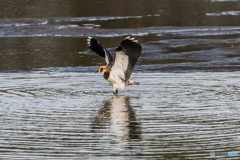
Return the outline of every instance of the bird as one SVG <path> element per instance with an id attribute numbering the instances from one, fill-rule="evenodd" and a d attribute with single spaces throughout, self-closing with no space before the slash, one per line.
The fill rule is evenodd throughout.
<path id="1" fill-rule="evenodd" d="M 116 48 L 115 52 L 115 56 L 113 59 L 113 57 L 107 49 L 102 45 L 100 41 L 96 40 L 95 38 L 89 37 L 87 38 L 87 42 L 89 49 L 105 59 L 106 65 L 100 66 L 98 68 L 97 72 L 101 73 L 106 80 L 112 85 L 115 97 L 117 94 L 118 96 L 118 92 L 126 87 L 130 85 L 139 85 L 139 83 L 137 82 L 130 81 L 130 78 L 135 66 L 138 59 L 141 56 L 142 52 L 142 47 L 140 43 L 133 37 L 127 36 L 129 37 L 127 37 L 121 41 L 120 45 Z"/>

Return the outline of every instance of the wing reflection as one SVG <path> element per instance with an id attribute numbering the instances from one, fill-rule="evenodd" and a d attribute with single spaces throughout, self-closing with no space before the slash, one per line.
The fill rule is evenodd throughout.
<path id="1" fill-rule="evenodd" d="M 122 143 L 127 142 L 131 140 L 137 140 L 141 139 L 141 127 L 139 122 L 137 122 L 136 116 L 134 111 L 131 105 L 130 104 L 130 98 L 123 96 L 114 96 L 114 97 L 105 103 L 100 110 L 99 109 L 98 115 L 93 124 L 94 133 L 95 132 L 109 132 L 114 135 L 116 143 Z"/>

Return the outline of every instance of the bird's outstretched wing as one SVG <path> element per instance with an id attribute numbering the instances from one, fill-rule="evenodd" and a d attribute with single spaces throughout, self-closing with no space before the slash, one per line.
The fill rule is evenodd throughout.
<path id="1" fill-rule="evenodd" d="M 138 59 L 142 52 L 142 48 L 139 42 L 133 38 L 132 38 L 129 36 L 122 41 L 116 50 L 116 54 L 114 64 L 112 68 L 113 73 L 116 75 L 119 74 L 117 75 L 123 79 L 123 80 L 127 81 L 129 80 L 135 66 Z"/>
<path id="2" fill-rule="evenodd" d="M 91 37 L 88 37 L 87 42 L 89 48 L 94 52 L 100 56 L 105 58 L 106 64 L 109 65 L 107 66 L 112 65 L 113 61 L 113 57 L 111 55 L 103 46 L 99 41 Z"/>

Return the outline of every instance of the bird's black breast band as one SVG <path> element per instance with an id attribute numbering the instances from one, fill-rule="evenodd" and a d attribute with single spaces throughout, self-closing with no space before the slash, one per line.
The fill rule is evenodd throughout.
<path id="1" fill-rule="evenodd" d="M 110 72 L 104 72 L 104 73 L 103 77 L 107 80 L 109 77 L 110 76 Z"/>

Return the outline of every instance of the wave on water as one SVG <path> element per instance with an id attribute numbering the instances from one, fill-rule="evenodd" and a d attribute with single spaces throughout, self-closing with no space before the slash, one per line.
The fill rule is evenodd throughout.
<path id="1" fill-rule="evenodd" d="M 68 17 L 46 18 L 26 18 L 4 19 L 0 19 L 0 37 L 85 37 L 89 36 L 100 37 L 117 37 L 129 35 L 137 36 L 156 35 L 162 37 L 168 36 L 172 37 L 191 36 L 206 36 L 227 35 L 240 34 L 240 27 L 213 26 L 179 27 L 165 27 L 161 26 L 155 27 L 131 28 L 111 28 L 113 29 L 103 28 L 99 23 L 102 21 L 107 21 L 127 19 L 138 19 L 151 16 L 160 16 L 159 14 L 157 15 L 135 16 L 121 16 L 109 17 L 105 16 L 95 17 Z M 207 13 L 207 16 L 235 15 L 240 15 L 240 11 L 226 11 L 228 12 L 214 13 Z"/>
<path id="2" fill-rule="evenodd" d="M 210 16 L 239 16 L 240 15 L 240 11 L 223 11 L 225 12 L 213 13 L 208 13 L 205 15 Z"/>
<path id="3" fill-rule="evenodd" d="M 211 0 L 211 2 L 239 2 L 239 0 Z"/>
<path id="4" fill-rule="evenodd" d="M 0 27 L 6 27 L 13 26 L 17 27 L 26 26 L 39 26 L 52 24 L 56 24 L 67 22 L 86 22 L 99 21 L 118 20 L 123 19 L 142 18 L 142 16 L 104 16 L 102 17 L 66 17 L 48 18 L 17 18 L 11 19 L 7 18 L 3 19 L 0 20 Z"/>
<path id="5" fill-rule="evenodd" d="M 229 35 L 240 34 L 240 27 L 220 27 L 212 26 L 192 27 L 155 27 L 133 28 L 109 29 L 101 28 L 101 26 L 96 24 L 85 24 L 81 26 L 76 24 L 64 24 L 52 23 L 48 20 L 44 20 L 40 21 L 36 21 L 28 23 L 24 22 L 15 22 L 3 23 L 3 21 L 0 21 L 0 37 L 85 37 L 89 36 L 100 37 L 117 37 L 129 35 L 137 36 L 156 35 L 161 37 L 165 37 L 165 36 L 169 37 L 204 36 L 208 36 Z"/>

